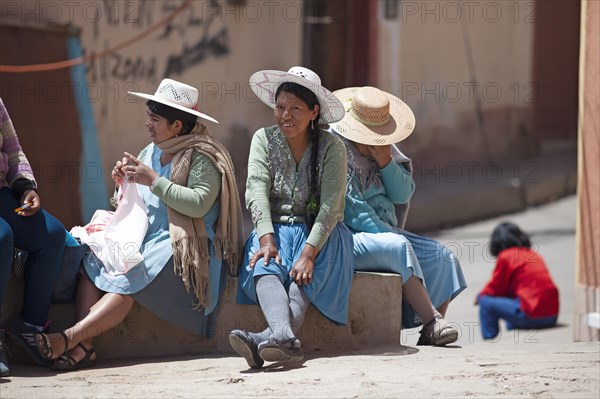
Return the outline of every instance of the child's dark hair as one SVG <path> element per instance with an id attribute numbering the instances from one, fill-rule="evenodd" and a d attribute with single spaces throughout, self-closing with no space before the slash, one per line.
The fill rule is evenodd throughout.
<path id="1" fill-rule="evenodd" d="M 157 102 L 149 99 L 146 103 L 147 106 L 150 111 L 155 114 L 166 118 L 169 125 L 172 125 L 176 120 L 180 120 L 182 123 L 182 128 L 179 135 L 183 135 L 187 134 L 191 132 L 195 126 L 197 120 L 197 116 L 187 112 Z"/>
<path id="2" fill-rule="evenodd" d="M 511 247 L 520 247 L 531 248 L 531 244 L 529 236 L 525 233 L 515 224 L 509 222 L 505 222 L 498 225 L 493 231 L 491 236 L 490 251 L 493 256 L 497 257 L 500 252 Z"/>
<path id="3" fill-rule="evenodd" d="M 319 139 L 320 135 L 319 126 L 320 111 L 314 121 L 309 124 L 308 128 L 310 140 L 312 145 L 311 154 L 311 171 L 309 181 L 309 193 L 310 191 L 309 203 L 312 200 L 317 201 L 316 212 L 318 213 L 319 206 L 318 202 L 320 197 L 320 187 L 317 181 L 317 157 L 319 149 Z M 319 105 L 317 97 L 311 90 L 301 85 L 290 82 L 283 82 L 278 88 L 275 95 L 276 100 L 281 92 L 291 93 L 304 102 L 310 110 L 314 110 L 316 105 Z M 307 226 L 310 231 L 316 218 L 316 213 L 311 212 L 307 212 L 306 218 Z"/>

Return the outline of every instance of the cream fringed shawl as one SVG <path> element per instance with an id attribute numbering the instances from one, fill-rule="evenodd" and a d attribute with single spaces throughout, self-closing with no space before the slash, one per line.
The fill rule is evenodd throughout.
<path id="1" fill-rule="evenodd" d="M 157 145 L 164 153 L 175 154 L 172 163 L 170 180 L 175 184 L 187 186 L 192 156 L 196 152 L 206 155 L 214 164 L 222 175 L 220 211 L 216 229 L 214 243 L 217 256 L 227 262 L 229 275 L 237 276 L 240 259 L 242 239 L 242 224 L 241 209 L 236 182 L 233 162 L 227 149 L 210 135 L 209 129 L 198 121 L 190 134 L 175 137 Z M 192 288 L 198 300 L 197 308 L 206 307 L 209 288 L 209 260 L 208 239 L 202 218 L 191 218 L 167 206 L 170 237 L 172 245 L 175 273 L 181 277 L 188 292 Z"/>

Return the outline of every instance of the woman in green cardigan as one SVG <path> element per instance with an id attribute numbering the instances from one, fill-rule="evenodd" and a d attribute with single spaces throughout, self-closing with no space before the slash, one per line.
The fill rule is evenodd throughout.
<path id="1" fill-rule="evenodd" d="M 238 303 L 259 304 L 269 327 L 258 334 L 236 329 L 230 333 L 230 344 L 254 368 L 260 368 L 265 361 L 293 361 L 303 359 L 302 345 L 296 334 L 303 321 L 306 310 L 311 302 L 326 318 L 337 324 L 346 324 L 348 315 L 348 302 L 353 270 L 352 235 L 343 223 L 344 201 L 347 160 L 344 146 L 340 139 L 319 128 L 319 122 L 333 123 L 344 116 L 343 105 L 321 84 L 320 79 L 311 69 L 293 66 L 288 72 L 268 70 L 255 73 L 249 81 L 253 91 L 264 103 L 273 108 L 276 125 L 258 130 L 253 137 L 250 150 L 245 198 L 255 228 L 245 244 L 238 288 Z"/>

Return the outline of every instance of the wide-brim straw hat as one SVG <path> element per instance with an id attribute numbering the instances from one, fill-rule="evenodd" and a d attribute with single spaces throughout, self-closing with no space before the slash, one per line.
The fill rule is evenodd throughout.
<path id="1" fill-rule="evenodd" d="M 128 92 L 129 94 L 166 105 L 171 107 L 194 115 L 207 120 L 217 123 L 220 123 L 215 119 L 199 111 L 197 106 L 199 94 L 197 89 L 189 85 L 170 79 L 163 79 L 160 84 L 154 95 L 136 92 Z"/>
<path id="2" fill-rule="evenodd" d="M 250 79 L 250 85 L 253 91 L 262 102 L 274 109 L 276 104 L 276 100 L 275 95 L 278 88 L 283 82 L 290 82 L 298 84 L 312 91 L 316 96 L 318 100 L 320 108 L 320 115 L 323 120 L 328 123 L 332 123 L 341 120 L 344 115 L 344 109 L 341 103 L 332 92 L 322 86 L 320 77 L 314 72 L 306 67 L 296 66 L 289 69 L 287 72 L 275 70 L 264 70 L 254 73 Z"/>
<path id="3" fill-rule="evenodd" d="M 341 89 L 334 92 L 335 96 L 343 103 L 346 113 L 343 119 L 336 123 L 332 124 L 332 128 L 340 135 L 354 142 L 369 145 L 387 145 L 396 143 L 405 139 L 411 134 L 415 126 L 415 117 L 410 108 L 399 98 L 374 87 L 365 86 Z"/>

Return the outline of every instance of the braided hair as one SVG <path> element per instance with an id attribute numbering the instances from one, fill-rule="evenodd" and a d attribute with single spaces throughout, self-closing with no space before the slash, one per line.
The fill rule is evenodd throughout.
<path id="1" fill-rule="evenodd" d="M 312 147 L 311 152 L 309 186 L 309 197 L 307 205 L 306 221 L 308 229 L 312 229 L 320 206 L 319 202 L 320 194 L 320 186 L 317 181 L 318 164 L 317 159 L 319 148 L 319 142 L 320 134 L 319 125 L 320 113 L 318 113 L 316 118 L 308 126 L 309 139 Z M 314 110 L 316 105 L 319 105 L 317 97 L 311 90 L 301 85 L 290 82 L 284 82 L 278 88 L 274 98 L 278 98 L 281 92 L 291 93 L 304 102 L 310 110 Z"/>

